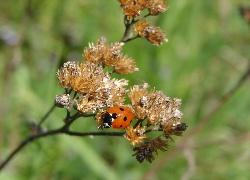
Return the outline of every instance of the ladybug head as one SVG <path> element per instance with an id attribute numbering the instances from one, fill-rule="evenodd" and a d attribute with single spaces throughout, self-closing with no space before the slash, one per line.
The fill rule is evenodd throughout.
<path id="1" fill-rule="evenodd" d="M 105 128 L 110 128 L 112 126 L 112 122 L 116 117 L 117 116 L 114 112 L 114 114 L 105 113 L 103 117 L 103 123 L 102 127 Z"/>

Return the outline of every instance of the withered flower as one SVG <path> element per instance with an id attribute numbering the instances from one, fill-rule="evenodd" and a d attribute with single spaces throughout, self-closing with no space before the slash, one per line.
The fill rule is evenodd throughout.
<path id="1" fill-rule="evenodd" d="M 139 6 L 135 4 L 131 4 L 128 6 L 123 6 L 123 11 L 124 15 L 128 18 L 127 19 L 135 18 L 139 16 L 140 16 L 140 6 Z"/>
<path id="2" fill-rule="evenodd" d="M 102 67 L 96 64 L 89 62 L 76 63 L 74 62 L 66 62 L 60 70 L 58 70 L 57 75 L 60 85 L 64 88 L 70 88 L 79 94 L 77 101 L 73 104 L 75 104 L 74 108 L 83 113 L 93 112 L 104 107 L 109 107 L 122 104 L 124 102 L 127 91 L 124 87 L 128 85 L 128 81 L 124 79 L 111 79 L 109 73 L 105 73 Z M 63 99 L 58 97 L 56 99 L 56 105 L 66 107 L 65 102 L 58 101 Z"/>
<path id="3" fill-rule="evenodd" d="M 146 138 L 148 138 L 148 136 L 144 134 L 146 130 L 147 127 L 146 126 L 140 127 L 140 124 L 134 129 L 132 125 L 130 124 L 131 125 L 126 128 L 126 134 L 124 136 L 130 143 L 131 145 L 136 146 L 134 145 L 143 143 L 143 139 Z"/>
<path id="4" fill-rule="evenodd" d="M 145 85 L 141 87 L 137 85 L 130 89 L 128 96 L 131 102 L 132 106 L 134 110 L 135 117 L 139 119 L 143 119 L 147 118 L 148 125 L 152 125 L 156 127 L 158 126 L 163 128 L 169 124 L 171 124 L 171 128 L 173 124 L 177 124 L 182 116 L 182 112 L 178 109 L 181 104 L 181 100 L 176 98 L 172 100 L 170 97 L 167 97 L 160 91 L 153 90 L 150 92 L 147 91 L 147 84 L 143 84 Z"/>
<path id="5" fill-rule="evenodd" d="M 134 29 L 136 33 L 140 36 L 144 38 L 147 36 L 145 29 L 149 27 L 150 26 L 150 22 L 149 24 L 146 20 L 140 20 L 134 25 Z"/>
<path id="6" fill-rule="evenodd" d="M 142 10 L 145 9 L 147 9 L 150 5 L 151 3 L 150 2 L 155 0 L 136 0 L 136 4 L 138 4 Z"/>
<path id="7" fill-rule="evenodd" d="M 135 18 L 139 16 L 140 14 L 141 7 L 140 6 L 137 2 L 138 1 L 132 0 L 118 0 L 118 1 L 120 4 L 120 6 L 123 10 L 124 15 L 128 18 L 127 19 Z"/>
<path id="8" fill-rule="evenodd" d="M 101 80 L 105 77 L 106 73 L 105 75 L 103 68 L 100 66 L 96 66 L 98 65 L 88 62 L 82 62 L 77 66 L 77 70 L 73 77 L 71 81 L 71 88 L 75 91 L 81 94 L 89 93 L 93 90 L 92 89 L 98 88 L 98 86 L 101 82 Z"/>
<path id="9" fill-rule="evenodd" d="M 169 136 L 172 135 L 181 136 L 183 132 L 184 131 L 185 131 L 188 126 L 187 127 L 186 123 L 182 123 L 178 122 L 177 124 L 169 124 L 166 126 L 165 126 L 163 130 L 164 134 L 164 135 L 167 139 L 171 137 Z"/>
<path id="10" fill-rule="evenodd" d="M 103 62 L 104 66 L 114 66 L 114 64 L 118 62 L 120 59 L 121 58 L 123 57 L 122 52 L 122 46 L 125 44 L 122 42 L 115 42 L 117 43 L 113 43 L 109 46 L 108 47 L 104 53 L 104 55 Z"/>
<path id="11" fill-rule="evenodd" d="M 133 59 L 129 58 L 126 55 L 122 57 L 114 64 L 114 71 L 119 74 L 127 74 L 132 73 L 139 70 L 140 69 L 136 68 L 136 63 Z"/>
<path id="12" fill-rule="evenodd" d="M 134 113 L 136 118 L 139 119 L 145 119 L 147 115 L 150 105 L 146 103 L 148 100 L 148 96 L 147 98 L 148 93 L 147 89 L 149 86 L 149 85 L 145 83 L 143 86 L 135 85 L 131 88 L 128 94 L 129 100 L 130 98 L 131 104 L 132 106 L 135 111 Z"/>
<path id="13" fill-rule="evenodd" d="M 58 107 L 64 108 L 69 110 L 70 108 L 70 103 L 71 105 L 70 99 L 70 95 L 68 94 L 63 94 L 61 95 L 57 95 L 54 101 L 54 105 Z"/>
<path id="14" fill-rule="evenodd" d="M 89 45 L 88 47 L 84 49 L 84 52 L 82 56 L 84 61 L 90 62 L 96 64 L 98 64 L 102 62 L 104 58 L 104 56 L 107 50 L 108 50 L 107 41 L 106 36 L 105 38 L 104 36 L 97 40 L 97 42 L 95 46 L 94 43 L 89 43 Z"/>
<path id="15" fill-rule="evenodd" d="M 149 1 L 148 10 L 150 15 L 156 15 L 160 14 L 164 12 L 168 9 L 168 5 L 162 0 L 151 0 Z"/>
<path id="16" fill-rule="evenodd" d="M 58 79 L 60 86 L 65 89 L 70 88 L 71 88 L 71 85 L 72 75 L 73 77 L 77 70 L 77 63 L 73 61 L 69 61 L 69 62 L 64 63 L 62 68 L 61 69 L 57 71 L 56 75 Z"/>
<path id="17" fill-rule="evenodd" d="M 56 74 L 59 81 L 59 83 L 64 89 L 71 88 L 75 91 L 79 93 L 88 93 L 89 89 L 93 86 L 96 86 L 101 80 L 104 76 L 105 74 L 102 67 L 101 67 L 89 62 L 75 63 L 77 62 L 66 62 L 60 70 L 58 70 Z"/>
<path id="18" fill-rule="evenodd" d="M 103 129 L 103 120 L 104 116 L 106 113 L 107 112 L 103 109 L 100 109 L 97 113 L 95 117 L 96 122 L 98 125 L 98 129 Z"/>
<path id="19" fill-rule="evenodd" d="M 159 149 L 161 151 L 166 151 L 169 145 L 169 143 L 168 145 L 169 140 L 163 140 L 159 137 L 155 138 L 154 140 L 150 141 L 151 147 L 155 149 L 156 154 L 158 154 L 157 150 Z"/>
<path id="20" fill-rule="evenodd" d="M 82 95 L 80 98 L 80 102 L 78 103 L 77 104 L 77 110 L 83 113 L 92 112 L 97 111 L 95 110 L 101 109 L 105 107 L 111 107 L 115 105 L 120 105 L 124 102 L 127 91 L 124 87 L 128 84 L 128 81 L 124 79 L 119 79 L 121 80 L 115 79 L 111 79 L 108 73 L 105 74 L 105 75 L 97 85 L 91 87 L 86 95 Z"/>
<path id="21" fill-rule="evenodd" d="M 148 9 L 150 15 L 157 15 L 166 11 L 168 8 L 167 4 L 162 0 L 118 0 L 125 16 L 129 19 L 133 18 L 133 19 L 139 16 L 140 16 L 141 12 L 139 11 L 146 9 Z"/>
<path id="22" fill-rule="evenodd" d="M 132 149 L 136 152 L 131 156 L 136 156 L 136 159 L 141 163 L 146 159 L 147 161 L 151 163 L 155 158 L 154 159 L 153 153 L 154 151 L 157 155 L 158 154 L 157 150 L 164 151 L 166 151 L 169 145 L 168 142 L 170 141 L 166 140 L 163 140 L 159 137 L 156 138 L 148 142 L 142 143 L 139 147 L 135 147 Z"/>
<path id="23" fill-rule="evenodd" d="M 134 29 L 136 33 L 137 34 L 142 37 L 147 39 L 148 41 L 154 45 L 160 45 L 164 42 L 168 42 L 168 40 L 165 35 L 165 34 L 159 27 L 155 27 L 151 26 L 150 25 L 146 20 L 140 20 L 134 25 Z"/>
<path id="24" fill-rule="evenodd" d="M 122 54 L 122 46 L 125 44 L 121 42 L 113 43 L 109 46 L 105 37 L 102 37 L 101 39 L 97 41 L 96 45 L 92 44 L 94 43 L 89 44 L 89 47 L 84 50 L 83 59 L 86 61 L 91 62 L 95 64 L 100 64 L 104 67 L 106 66 L 110 67 L 114 67 L 114 70 L 116 73 L 123 74 L 133 73 L 134 71 L 138 71 L 138 69 L 136 66 L 136 62 L 131 58 L 127 57 L 127 56 Z"/>
<path id="25" fill-rule="evenodd" d="M 133 150 L 134 151 L 136 152 L 131 156 L 136 156 L 137 162 L 138 160 L 141 164 L 144 160 L 145 158 L 148 162 L 152 163 L 151 162 L 155 159 L 152 153 L 156 150 L 150 146 L 150 143 L 146 142 L 148 143 L 143 143 L 138 147 L 134 147 Z"/>

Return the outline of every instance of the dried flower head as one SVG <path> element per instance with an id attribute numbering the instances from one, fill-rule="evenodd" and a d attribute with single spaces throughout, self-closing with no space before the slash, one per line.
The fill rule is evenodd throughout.
<path id="1" fill-rule="evenodd" d="M 123 104 L 127 90 L 123 87 L 128 84 L 128 81 L 124 79 L 119 79 L 121 80 L 115 79 L 111 79 L 108 73 L 106 73 L 104 77 L 101 80 L 96 86 L 92 86 L 88 93 L 86 95 L 82 95 L 79 99 L 80 99 L 80 101 L 77 105 L 77 110 L 83 113 L 92 112 L 97 111 L 95 110 L 101 109 L 105 107 L 110 107 Z"/>
<path id="2" fill-rule="evenodd" d="M 84 50 L 83 59 L 88 62 L 91 62 L 95 64 L 100 64 L 104 67 L 106 66 L 110 67 L 114 67 L 114 70 L 116 73 L 123 74 L 133 73 L 134 71 L 138 71 L 138 68 L 136 68 L 136 63 L 133 59 L 129 58 L 125 55 L 125 57 L 122 53 L 122 46 L 125 44 L 121 42 L 117 43 L 113 43 L 109 46 L 105 37 L 103 37 L 97 41 L 96 46 L 92 43 L 89 44 L 89 47 Z"/>
<path id="3" fill-rule="evenodd" d="M 84 52 L 82 56 L 85 61 L 94 63 L 95 64 L 99 64 L 103 61 L 105 52 L 106 52 L 108 48 L 107 45 L 107 41 L 106 37 L 100 37 L 102 38 L 98 39 L 96 45 L 93 44 L 95 43 L 89 43 L 89 45 L 88 47 L 84 49 Z"/>
<path id="4" fill-rule="evenodd" d="M 157 15 L 162 13 L 166 11 L 167 9 L 168 11 L 168 5 L 162 0 L 151 0 L 149 1 L 148 10 L 150 15 Z"/>
<path id="5" fill-rule="evenodd" d="M 141 87 L 137 85 L 130 89 L 128 95 L 131 102 L 132 106 L 135 111 L 135 117 L 139 119 L 143 119 L 147 118 L 147 121 L 149 125 L 157 126 L 162 127 L 179 123 L 179 121 L 182 116 L 182 112 L 178 109 L 181 104 L 181 100 L 176 98 L 172 100 L 170 97 L 167 97 L 160 91 L 153 90 L 150 92 L 147 91 L 147 84 L 145 84 L 145 85 Z"/>
<path id="6" fill-rule="evenodd" d="M 107 112 L 103 109 L 100 109 L 97 113 L 95 117 L 96 122 L 98 125 L 98 129 L 103 129 L 103 120 L 106 113 Z"/>
<path id="7" fill-rule="evenodd" d="M 150 141 L 151 147 L 155 149 L 156 154 L 158 154 L 157 150 L 159 149 L 159 150 L 164 152 L 165 151 L 166 151 L 169 145 L 168 142 L 169 144 L 169 140 L 163 140 L 159 137 L 155 138 L 154 140 Z"/>
<path id="8" fill-rule="evenodd" d="M 183 132 L 184 131 L 185 131 L 188 126 L 187 127 L 186 123 L 179 123 L 175 124 L 168 124 L 168 125 L 164 127 L 163 132 L 164 132 L 164 136 L 167 138 L 170 138 L 170 134 L 171 135 L 181 136 Z"/>
<path id="9" fill-rule="evenodd" d="M 103 69 L 101 66 L 97 66 L 96 64 L 88 62 L 82 62 L 77 66 L 77 70 L 74 75 L 71 82 L 71 88 L 75 91 L 81 94 L 86 94 L 84 93 L 90 94 L 93 90 L 93 88 L 97 88 L 101 81 L 105 76 L 107 74 L 105 74 Z"/>
<path id="10" fill-rule="evenodd" d="M 141 163 L 146 159 L 147 161 L 151 163 L 155 158 L 154 159 L 153 153 L 154 151 L 157 155 L 158 154 L 157 150 L 166 151 L 169 145 L 168 142 L 170 141 L 166 140 L 162 140 L 159 136 L 151 141 L 144 143 L 140 144 L 140 146 L 138 147 L 134 147 L 133 149 L 135 152 L 136 153 L 132 155 L 137 157 L 135 158 Z"/>
<path id="11" fill-rule="evenodd" d="M 168 40 L 165 35 L 165 34 L 159 27 L 155 27 L 151 26 L 150 25 L 146 20 L 140 20 L 134 25 L 134 29 L 136 33 L 137 34 L 142 37 L 147 39 L 148 41 L 154 45 L 160 45 L 164 42 L 168 42 Z"/>
<path id="12" fill-rule="evenodd" d="M 156 150 L 150 146 L 150 143 L 143 143 L 138 147 L 134 147 L 133 150 L 134 151 L 136 152 L 131 156 L 136 156 L 137 162 L 138 160 L 141 164 L 144 160 L 145 158 L 148 162 L 152 163 L 151 162 L 155 159 L 152 153 Z"/>
<path id="13" fill-rule="evenodd" d="M 119 74 L 127 74 L 132 73 L 139 70 L 140 69 L 136 68 L 136 64 L 134 60 L 130 58 L 126 57 L 128 56 L 122 56 L 124 57 L 120 57 L 119 61 L 115 62 L 114 65 L 114 71 Z"/>
<path id="14" fill-rule="evenodd" d="M 162 0 L 118 0 L 122 9 L 123 9 L 123 12 L 127 19 L 134 19 L 139 16 L 140 16 L 141 12 L 141 10 L 148 9 L 150 15 L 157 15 L 166 11 L 168 8 L 167 4 Z"/>
<path id="15" fill-rule="evenodd" d="M 110 107 L 116 105 L 120 105 L 124 102 L 127 91 L 124 87 L 128 85 L 128 81 L 124 79 L 111 79 L 109 73 L 105 73 L 102 67 L 96 64 L 89 62 L 76 63 L 74 62 L 68 62 L 63 65 L 63 67 L 57 72 L 57 76 L 60 84 L 63 88 L 67 89 L 69 88 L 80 94 L 77 99 L 76 105 L 73 107 L 82 113 L 93 112 L 104 107 Z M 58 96 L 55 101 L 56 105 L 66 107 L 64 106 L 70 107 L 67 103 L 69 99 L 65 97 Z"/>
<path id="16" fill-rule="evenodd" d="M 126 129 L 126 134 L 124 136 L 129 142 L 130 140 L 130 144 L 134 146 L 137 144 L 139 144 L 143 143 L 143 139 L 146 138 L 148 138 L 148 136 L 144 134 L 146 130 L 147 127 L 146 126 L 140 127 L 140 124 L 134 129 L 132 125 L 128 126 Z"/>
<path id="17" fill-rule="evenodd" d="M 81 94 L 85 93 L 89 93 L 89 92 L 93 86 L 97 86 L 105 75 L 105 74 L 102 67 L 98 66 L 95 64 L 88 62 L 77 63 L 75 62 L 66 62 L 60 70 L 58 70 L 57 74 L 56 74 L 59 81 L 59 83 L 64 89 L 68 88 L 72 88 L 75 91 Z"/>
<path id="18" fill-rule="evenodd" d="M 58 107 L 69 109 L 70 109 L 70 103 L 71 105 L 70 100 L 70 95 L 68 94 L 64 94 L 60 95 L 57 95 L 54 101 L 54 105 Z"/>
<path id="19" fill-rule="evenodd" d="M 142 86 L 137 85 L 133 86 L 128 93 L 128 96 L 131 102 L 132 107 L 134 111 L 135 118 L 140 120 L 140 122 L 147 121 L 147 125 L 143 127 L 143 136 L 137 135 L 136 130 L 131 127 L 127 128 L 126 132 L 125 137 L 134 146 L 139 143 L 139 147 L 135 147 L 134 150 L 136 152 L 134 155 L 139 162 L 143 162 L 145 159 L 151 163 L 154 159 L 153 152 L 158 154 L 157 150 L 166 151 L 169 145 L 169 141 L 173 141 L 171 135 L 176 135 L 181 136 L 182 132 L 186 130 L 186 124 L 179 122 L 183 114 L 179 109 L 179 107 L 181 104 L 181 100 L 176 98 L 172 99 L 164 95 L 162 91 L 157 91 L 154 89 L 150 91 L 147 90 L 149 86 L 146 82 Z M 144 142 L 143 140 L 147 127 L 153 127 L 147 132 L 157 131 L 161 131 L 162 133 L 159 137 L 149 141 L 149 137 L 147 137 L 148 142 Z M 166 138 L 164 141 L 160 138 L 161 136 Z"/>
<path id="20" fill-rule="evenodd" d="M 137 4 L 137 1 L 133 0 L 118 0 L 118 1 L 120 4 L 120 6 L 123 10 L 124 15 L 128 18 L 127 19 L 135 18 L 139 16 L 140 14 L 140 12 L 141 8 L 139 4 Z"/>
<path id="21" fill-rule="evenodd" d="M 75 73 L 77 68 L 77 63 L 75 62 L 70 61 L 65 63 L 64 63 L 62 68 L 61 69 L 57 71 L 56 75 L 58 79 L 60 86 L 65 89 L 70 88 L 71 88 L 71 83 L 72 77 Z"/>
<path id="22" fill-rule="evenodd" d="M 147 89 L 149 86 L 149 85 L 145 83 L 143 86 L 136 85 L 131 88 L 128 94 L 128 96 L 130 100 L 132 105 L 135 112 L 134 113 L 136 118 L 139 119 L 145 119 L 147 116 L 148 111 L 149 107 L 145 106 L 147 104 L 145 103 L 148 99 L 147 100 L 148 96 L 147 98 L 148 93 Z"/>

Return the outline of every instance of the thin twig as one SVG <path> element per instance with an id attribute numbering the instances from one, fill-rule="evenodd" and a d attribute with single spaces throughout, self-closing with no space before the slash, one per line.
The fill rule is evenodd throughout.
<path id="1" fill-rule="evenodd" d="M 76 136 L 123 136 L 124 134 L 124 132 L 83 132 L 85 133 L 80 132 L 66 131 L 64 133 L 69 135 Z"/>
<path id="2" fill-rule="evenodd" d="M 66 134 L 74 136 L 81 136 L 79 137 L 88 136 L 123 136 L 124 134 L 124 132 L 87 132 L 81 133 L 83 132 L 77 132 L 69 131 L 69 127 L 77 118 L 82 117 L 90 117 L 96 115 L 94 114 L 82 114 L 78 112 L 73 115 L 69 117 L 65 124 L 60 128 L 54 130 L 46 131 L 48 132 L 38 131 L 40 133 L 32 135 L 29 136 L 14 149 L 10 154 L 0 165 L 0 171 L 16 156 L 18 152 L 19 152 L 27 145 L 33 141 L 39 139 L 39 138 L 53 135 L 61 133 L 62 134 Z"/>
<path id="3" fill-rule="evenodd" d="M 43 116 L 38 124 L 38 126 L 41 126 L 43 122 L 47 119 L 50 114 L 55 108 L 57 106 L 53 105 L 45 115 Z"/>
<path id="4" fill-rule="evenodd" d="M 125 30 L 124 34 L 120 42 L 127 42 L 137 38 L 139 37 L 136 36 L 132 38 L 129 37 L 130 35 L 131 30 L 133 26 L 138 20 L 132 19 L 131 22 L 130 22 L 126 20 L 126 15 L 124 18 Z"/>
<path id="5" fill-rule="evenodd" d="M 50 135 L 52 135 L 57 134 L 61 132 L 61 129 L 58 129 L 54 130 L 46 132 L 41 133 L 36 135 L 32 135 L 28 137 L 16 147 L 16 149 L 3 161 L 0 165 L 0 171 L 13 159 L 15 155 L 19 152 L 27 145 L 31 142 L 39 138 L 44 137 Z"/>
<path id="6" fill-rule="evenodd" d="M 121 41 L 121 42 L 125 42 L 123 43 L 131 41 L 135 39 L 140 38 L 140 36 L 138 35 L 135 36 L 130 38 L 127 38 Z"/>
<path id="7" fill-rule="evenodd" d="M 117 136 L 122 137 L 124 134 L 124 132 L 83 132 L 85 133 L 70 131 L 65 127 L 67 127 L 66 123 L 64 126 L 58 129 L 53 130 L 45 132 L 39 133 L 41 134 L 32 135 L 28 137 L 16 147 L 13 151 L 0 165 L 0 171 L 16 156 L 18 152 L 19 152 L 27 145 L 35 140 L 36 140 L 43 137 L 59 134 L 67 134 L 73 136 L 77 136 L 81 137 L 88 136 Z"/>

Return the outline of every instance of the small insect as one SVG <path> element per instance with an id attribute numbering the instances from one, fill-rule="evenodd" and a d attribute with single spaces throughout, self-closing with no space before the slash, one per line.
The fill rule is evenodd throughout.
<path id="1" fill-rule="evenodd" d="M 103 123 L 102 127 L 104 128 L 108 128 L 112 127 L 115 129 L 123 129 L 129 126 L 131 122 L 134 117 L 133 112 L 128 107 L 122 106 L 113 106 L 115 107 L 108 108 L 104 116 L 103 117 Z"/>
<path id="2" fill-rule="evenodd" d="M 182 124 L 177 124 L 176 129 L 180 131 L 185 131 L 188 126 L 187 127 L 186 123 L 180 123 Z"/>

